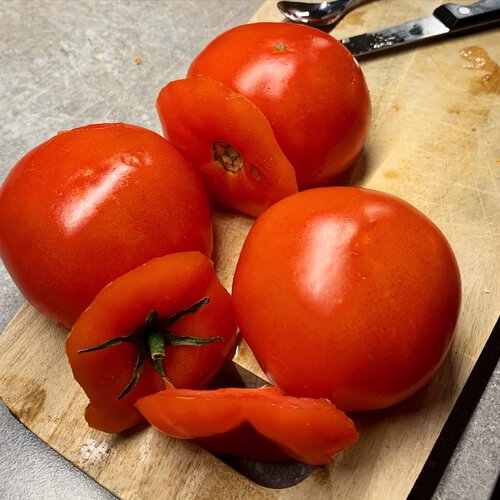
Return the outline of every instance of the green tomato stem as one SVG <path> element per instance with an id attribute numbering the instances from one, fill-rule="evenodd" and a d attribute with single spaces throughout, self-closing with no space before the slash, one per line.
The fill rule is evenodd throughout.
<path id="1" fill-rule="evenodd" d="M 209 303 L 209 297 L 205 297 L 190 306 L 166 318 L 161 318 L 156 310 L 151 310 L 141 325 L 126 335 L 110 339 L 99 345 L 77 351 L 81 354 L 96 351 L 126 343 L 135 343 L 138 348 L 136 362 L 130 382 L 116 398 L 121 399 L 134 389 L 138 383 L 147 358 L 152 362 L 153 366 L 162 379 L 173 386 L 165 371 L 164 361 L 166 346 L 199 346 L 206 345 L 218 340 L 224 341 L 222 337 L 218 336 L 204 338 L 189 336 L 179 336 L 167 328 L 187 314 L 193 314 L 197 312 L 205 305 Z"/>

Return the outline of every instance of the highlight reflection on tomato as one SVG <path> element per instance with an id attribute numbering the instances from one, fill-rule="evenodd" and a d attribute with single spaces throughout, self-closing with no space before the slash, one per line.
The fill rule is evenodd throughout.
<path id="1" fill-rule="evenodd" d="M 51 319 L 69 327 L 90 303 L 99 290 L 115 278 L 154 257 L 186 250 L 198 250 L 210 256 L 212 250 L 212 231 L 208 199 L 200 178 L 184 157 L 160 135 L 140 127 L 118 123 L 93 125 L 60 133 L 27 154 L 15 165 L 0 189 L 0 256 L 12 278 L 26 299 Z"/>
<path id="2" fill-rule="evenodd" d="M 360 188 L 315 188 L 286 198 L 264 212 L 249 232 L 238 261 L 233 284 L 233 300 L 237 322 L 245 339 L 269 378 L 291 396 L 326 397 L 343 410 L 363 410 L 387 407 L 407 398 L 427 382 L 443 361 L 451 342 L 459 310 L 461 290 L 459 270 L 451 248 L 443 235 L 431 221 L 408 203 L 390 195 Z"/>

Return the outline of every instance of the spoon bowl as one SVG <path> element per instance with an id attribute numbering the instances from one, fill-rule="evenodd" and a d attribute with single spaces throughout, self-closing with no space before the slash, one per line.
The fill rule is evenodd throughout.
<path id="1" fill-rule="evenodd" d="M 318 3 L 312 3 L 296 1 L 278 1 L 277 6 L 280 11 L 285 17 L 293 22 L 305 24 L 312 26 L 330 26 L 335 24 L 343 17 L 345 13 L 367 0 L 336 0 L 334 1 L 326 1 Z"/>

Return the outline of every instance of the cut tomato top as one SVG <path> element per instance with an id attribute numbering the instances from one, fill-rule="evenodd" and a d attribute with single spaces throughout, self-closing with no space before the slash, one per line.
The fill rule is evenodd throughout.
<path id="1" fill-rule="evenodd" d="M 171 82 L 158 95 L 157 106 L 165 137 L 187 157 L 200 173 L 211 198 L 220 203 L 248 215 L 255 216 L 280 199 L 298 191 L 294 169 L 277 143 L 268 120 L 256 106 L 245 97 L 236 93 L 220 83 L 203 76 L 199 76 Z"/>
<path id="2" fill-rule="evenodd" d="M 117 279 L 101 291 L 75 324 L 67 339 L 67 353 L 75 379 L 84 389 L 90 401 L 85 415 L 90 426 L 108 432 L 119 432 L 137 424 L 143 420 L 132 404 L 138 398 L 165 388 L 162 378 L 167 378 L 178 387 L 201 388 L 210 382 L 233 352 L 236 339 L 236 328 L 229 294 L 217 279 L 211 261 L 199 252 L 183 252 L 154 259 Z M 142 362 L 142 370 L 133 384 L 133 378 Z M 197 337 L 190 343 L 188 336 Z M 196 341 L 207 345 L 195 345 Z M 155 347 L 160 341 L 160 348 Z"/>
<path id="3" fill-rule="evenodd" d="M 278 387 L 265 387 L 258 389 L 227 388 L 208 391 L 186 390 L 169 388 L 153 395 L 138 399 L 136 406 L 141 413 L 149 422 L 167 435 L 182 439 L 194 439 L 218 435 L 222 437 L 248 424 L 260 435 L 277 445 L 291 457 L 309 464 L 327 464 L 332 462 L 332 455 L 358 440 L 358 435 L 352 421 L 329 401 L 325 399 L 298 398 L 285 396 Z M 245 449 L 231 449 L 231 443 L 227 443 L 225 452 L 245 457 Z"/>

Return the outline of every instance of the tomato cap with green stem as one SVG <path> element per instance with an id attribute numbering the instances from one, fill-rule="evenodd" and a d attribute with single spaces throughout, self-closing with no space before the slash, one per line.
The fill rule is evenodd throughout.
<path id="1" fill-rule="evenodd" d="M 204 338 L 189 336 L 180 336 L 173 333 L 169 328 L 174 323 L 186 314 L 193 314 L 210 301 L 209 297 L 205 297 L 191 306 L 167 318 L 160 318 L 158 312 L 153 309 L 147 316 L 142 325 L 123 336 L 116 337 L 96 346 L 79 350 L 77 354 L 92 352 L 126 343 L 136 344 L 137 348 L 137 357 L 131 380 L 123 390 L 117 395 L 117 399 L 121 399 L 125 396 L 137 385 L 146 361 L 150 359 L 154 368 L 161 378 L 172 385 L 172 383 L 166 374 L 164 364 L 166 346 L 199 346 L 208 344 L 218 340 L 224 340 L 220 336 Z"/>
<path id="2" fill-rule="evenodd" d="M 78 319 L 67 338 L 66 350 L 74 377 L 84 390 L 90 402 L 84 414 L 91 427 L 107 432 L 120 432 L 144 421 L 133 405 L 137 398 L 165 389 L 166 378 L 179 388 L 204 388 L 222 368 L 235 349 L 237 329 L 233 313 L 230 295 L 216 277 L 212 261 L 199 252 L 183 252 L 154 259 L 118 278 L 100 292 L 92 303 Z M 195 343 L 205 345 L 178 345 Z M 164 341 L 167 348 L 161 349 Z M 148 356 L 152 362 L 145 362 Z M 222 338 L 214 342 L 214 337 Z M 159 368 L 161 359 L 163 368 Z"/>

